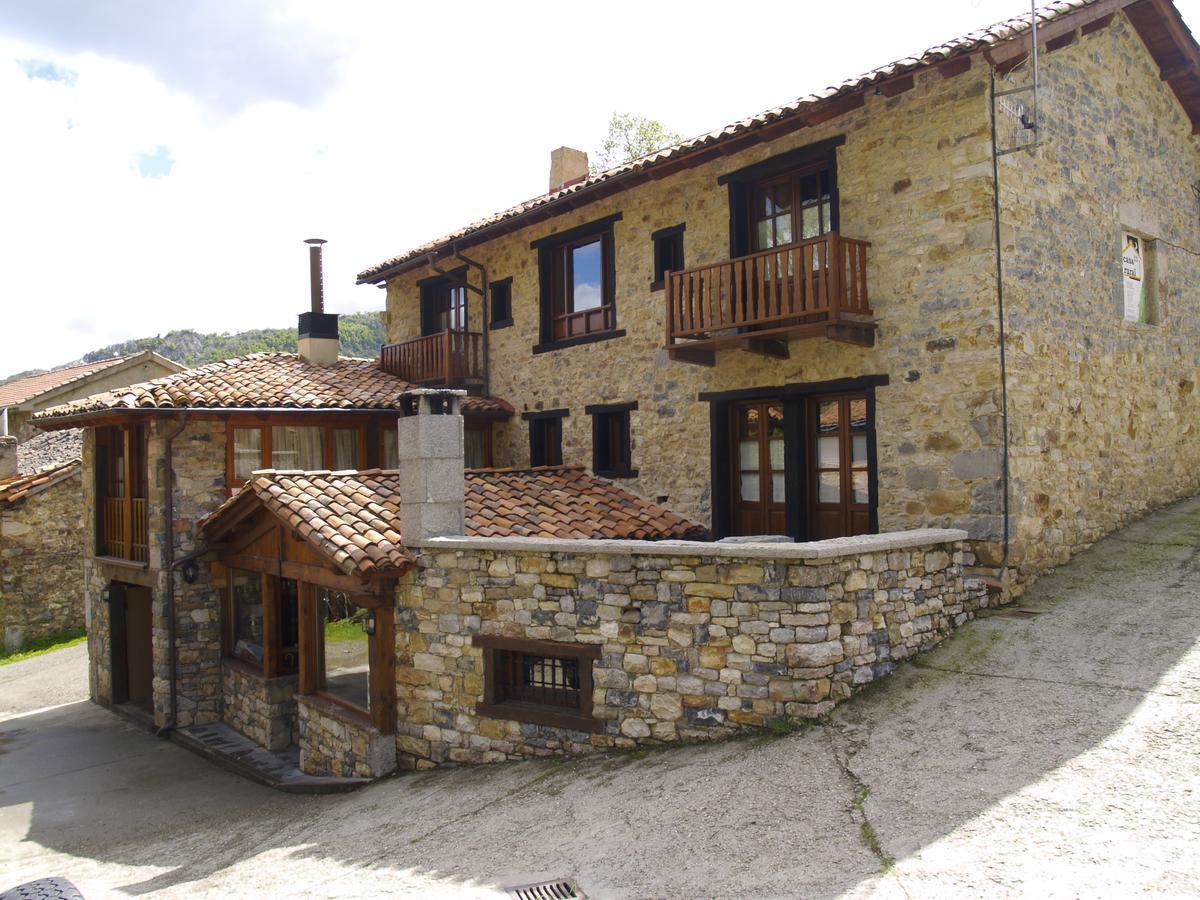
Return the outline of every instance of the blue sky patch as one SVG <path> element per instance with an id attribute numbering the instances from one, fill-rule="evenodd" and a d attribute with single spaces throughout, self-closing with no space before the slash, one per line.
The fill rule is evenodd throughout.
<path id="1" fill-rule="evenodd" d="M 164 145 L 159 145 L 154 151 L 139 153 L 137 160 L 137 169 L 142 176 L 148 178 L 161 178 L 169 175 L 175 161 L 169 155 L 168 148 Z"/>
<path id="2" fill-rule="evenodd" d="M 30 80 L 37 79 L 62 83 L 70 87 L 74 86 L 79 74 L 73 70 L 59 66 L 47 60 L 29 59 L 16 61 Z"/>

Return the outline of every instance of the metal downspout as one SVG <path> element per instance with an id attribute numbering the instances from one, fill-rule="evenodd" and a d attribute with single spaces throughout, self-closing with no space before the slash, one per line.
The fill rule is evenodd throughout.
<path id="1" fill-rule="evenodd" d="M 1009 565 L 1010 545 L 1010 447 L 1007 378 L 1006 339 L 1006 321 L 1003 277 L 999 161 L 996 113 L 996 74 L 993 64 L 990 76 L 990 117 L 992 161 L 995 274 L 998 323 L 1002 429 L 1002 477 L 1003 551 L 999 574 L 1002 585 Z"/>
<path id="2" fill-rule="evenodd" d="M 165 447 L 166 469 L 166 520 L 167 536 L 166 557 L 167 583 L 166 610 L 168 623 L 170 720 L 156 731 L 157 735 L 162 736 L 177 728 L 178 701 L 177 680 L 177 629 L 174 579 L 176 566 L 174 528 L 174 490 L 175 482 L 173 466 L 173 442 L 185 428 L 190 414 L 186 411 L 180 419 L 178 427 L 167 437 Z"/>

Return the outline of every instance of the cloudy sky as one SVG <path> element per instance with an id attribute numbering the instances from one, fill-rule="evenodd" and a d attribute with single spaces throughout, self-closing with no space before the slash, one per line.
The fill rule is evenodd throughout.
<path id="1" fill-rule="evenodd" d="M 338 312 L 381 309 L 382 291 L 353 285 L 355 272 L 468 221 L 545 191 L 550 149 L 564 144 L 594 151 L 614 110 L 651 116 L 684 135 L 701 133 L 1029 8 L 1019 0 L 845 0 L 839 3 L 663 3 L 461 2 L 454 5 L 280 0 L 200 0 L 188 4 L 135 0 L 0 0 L 0 291 L 5 354 L 0 374 L 64 363 L 106 343 L 189 327 L 208 332 L 290 325 L 308 305 L 306 237 L 326 237 L 327 307 Z M 1186 18 L 1200 23 L 1200 0 L 1179 0 Z"/>

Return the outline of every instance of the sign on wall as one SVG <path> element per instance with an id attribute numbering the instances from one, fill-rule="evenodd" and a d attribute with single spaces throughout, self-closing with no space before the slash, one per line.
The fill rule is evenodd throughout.
<path id="1" fill-rule="evenodd" d="M 1136 322 L 1145 321 L 1145 286 L 1144 241 L 1139 236 L 1125 232 L 1123 236 L 1123 247 L 1121 260 L 1122 268 L 1124 296 L 1124 320 Z"/>

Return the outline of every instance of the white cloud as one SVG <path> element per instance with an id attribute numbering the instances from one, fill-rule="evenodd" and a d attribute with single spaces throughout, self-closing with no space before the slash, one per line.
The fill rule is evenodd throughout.
<path id="1" fill-rule="evenodd" d="M 603 7 L 556 3 L 510 4 L 463 2 L 450 13 L 430 4 L 224 1 L 191 5 L 138 2 L 25 4 L 0 0 L 0 114 L 7 136 L 0 143 L 0 287 L 5 331 L 22 337 L 5 343 L 8 372 L 65 362 L 106 343 L 185 327 L 225 331 L 293 323 L 308 299 L 306 237 L 326 237 L 327 304 L 334 312 L 382 308 L 383 292 L 352 284 L 356 271 L 472 220 L 544 191 L 553 146 L 597 147 L 614 109 L 650 116 L 687 135 L 706 131 L 1023 9 L 1015 0 L 925 0 L 917 17 L 909 5 L 861 0 L 820 7 L 777 0 L 730 17 L 728 4 L 665 5 L 617 1 Z M 35 60 L 78 75 L 74 81 L 30 78 L 17 60 Z M 147 178 L 138 169 L 145 156 L 172 161 L 169 171 Z M 1191 16 L 1199 0 L 1179 5 Z"/>

